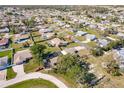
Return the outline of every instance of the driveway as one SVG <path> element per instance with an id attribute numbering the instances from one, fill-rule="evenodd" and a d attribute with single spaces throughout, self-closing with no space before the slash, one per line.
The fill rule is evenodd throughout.
<path id="1" fill-rule="evenodd" d="M 51 75 L 45 74 L 38 72 L 34 72 L 32 73 L 22 75 L 24 76 L 18 77 L 17 77 L 13 79 L 6 81 L 5 81 L 1 83 L 0 82 L 0 87 L 6 87 L 10 85 L 17 84 L 15 83 L 21 82 L 27 80 L 40 78 L 50 81 L 60 88 L 67 88 L 67 86 L 62 82 L 55 77 Z"/>
<path id="2" fill-rule="evenodd" d="M 24 75 L 25 74 L 23 64 L 21 65 L 17 65 L 12 67 L 14 72 L 17 73 L 16 77 L 19 77 Z"/>
<path id="3" fill-rule="evenodd" d="M 4 70 L 0 71 L 0 83 L 5 81 L 6 80 L 7 70 Z"/>

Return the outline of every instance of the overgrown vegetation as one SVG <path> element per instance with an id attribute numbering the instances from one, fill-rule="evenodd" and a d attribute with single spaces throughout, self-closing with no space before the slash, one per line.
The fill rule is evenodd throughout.
<path id="1" fill-rule="evenodd" d="M 88 72 L 89 68 L 88 69 L 88 64 L 79 58 L 77 55 L 67 54 L 68 55 L 64 55 L 60 57 L 59 56 L 58 63 L 54 69 L 53 71 L 56 73 L 61 74 L 67 77 L 72 80 L 74 80 L 77 84 L 81 84 L 80 88 L 81 87 L 85 87 L 84 86 L 85 85 L 88 87 L 90 87 L 92 80 L 96 79 L 95 75 L 91 73 Z"/>
<path id="2" fill-rule="evenodd" d="M 119 70 L 119 65 L 114 61 L 113 61 L 108 64 L 106 69 L 107 73 L 111 74 L 113 76 L 120 76 L 121 74 Z"/>
<path id="3" fill-rule="evenodd" d="M 103 52 L 102 48 L 98 47 L 99 48 L 96 48 L 92 50 L 92 54 L 95 56 L 102 56 L 104 54 L 104 50 Z"/>
<path id="4" fill-rule="evenodd" d="M 119 39 L 121 40 L 115 41 L 110 42 L 107 46 L 103 47 L 99 47 L 92 50 L 92 54 L 95 56 L 102 56 L 104 53 L 104 51 L 108 51 L 114 49 L 120 48 L 124 47 L 124 40 L 123 39 Z"/>

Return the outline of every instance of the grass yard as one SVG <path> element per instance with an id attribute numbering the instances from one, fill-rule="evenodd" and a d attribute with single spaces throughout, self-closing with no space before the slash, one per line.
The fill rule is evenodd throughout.
<path id="1" fill-rule="evenodd" d="M 77 53 L 81 56 L 86 55 L 90 55 L 90 50 L 86 49 L 82 49 L 84 50 L 81 50 Z"/>
<path id="2" fill-rule="evenodd" d="M 88 63 L 95 64 L 95 70 L 94 68 L 95 72 L 95 73 L 99 73 L 100 74 L 105 75 L 105 78 L 102 82 L 98 83 L 99 84 L 94 87 L 98 88 L 123 88 L 124 86 L 124 82 L 123 84 L 124 78 L 123 74 L 122 76 L 119 76 L 115 77 L 117 76 L 112 76 L 108 73 L 106 71 L 102 66 L 101 64 L 103 63 L 107 63 L 113 60 L 113 53 L 112 52 L 108 52 L 108 53 L 103 55 L 103 56 L 98 57 L 90 56 L 87 60 Z"/>
<path id="3" fill-rule="evenodd" d="M 60 48 L 56 47 L 54 47 L 48 46 L 47 42 L 46 41 L 38 43 L 46 46 L 45 52 L 51 52 L 60 51 Z"/>
<path id="4" fill-rule="evenodd" d="M 47 52 L 51 52 L 60 51 L 60 48 L 56 47 L 52 47 L 46 46 L 48 47 L 44 50 Z"/>
<path id="5" fill-rule="evenodd" d="M 17 49 L 22 48 L 24 43 L 17 43 L 19 44 L 15 43 L 12 43 L 12 48 Z M 27 39 L 29 40 L 25 42 L 28 42 L 30 44 L 34 43 L 29 39 Z"/>
<path id="6" fill-rule="evenodd" d="M 92 48 L 95 48 L 97 45 L 97 43 L 93 41 L 91 41 L 87 43 L 88 46 Z"/>
<path id="7" fill-rule="evenodd" d="M 4 51 L 0 52 L 0 57 L 2 57 L 6 56 L 11 57 L 12 52 L 10 51 L 12 50 L 7 50 L 9 51 Z"/>
<path id="8" fill-rule="evenodd" d="M 81 29 L 84 31 L 88 32 L 90 34 L 96 35 L 97 38 L 102 37 L 100 36 L 102 33 L 102 31 L 94 30 L 96 29 L 92 29 L 88 28 L 90 29 Z"/>
<path id="9" fill-rule="evenodd" d="M 8 51 L 4 51 L 0 52 L 0 57 L 3 57 L 8 56 L 9 63 L 11 61 L 12 53 L 12 51 L 10 50 L 6 50 Z"/>
<path id="10" fill-rule="evenodd" d="M 69 87 L 72 88 L 76 88 L 78 85 L 74 82 L 76 81 L 74 81 L 67 76 L 66 76 L 62 74 L 57 74 L 51 71 L 42 71 L 42 73 L 44 73 L 52 75 L 59 79 L 61 81 Z"/>
<path id="11" fill-rule="evenodd" d="M 13 85 L 8 86 L 7 88 L 56 88 L 58 87 L 51 82 L 46 80 L 40 79 L 30 79 L 32 80 L 27 80 Z"/>
<path id="12" fill-rule="evenodd" d="M 24 70 L 26 73 L 33 72 L 34 72 L 39 65 L 39 63 L 37 63 L 34 59 L 30 59 L 32 60 L 29 60 L 29 62 L 24 64 Z"/>
<path id="13" fill-rule="evenodd" d="M 116 35 L 109 35 L 110 37 L 115 39 L 119 39 L 120 38 Z"/>
<path id="14" fill-rule="evenodd" d="M 69 35 L 74 35 L 74 33 L 70 31 L 65 32 Z"/>
<path id="15" fill-rule="evenodd" d="M 40 35 L 39 31 L 35 31 L 37 32 L 32 32 L 32 35 L 35 36 L 40 36 Z"/>
<path id="16" fill-rule="evenodd" d="M 21 48 L 22 47 L 22 43 L 18 44 L 12 43 L 12 48 L 17 49 Z"/>
<path id="17" fill-rule="evenodd" d="M 40 36 L 35 36 L 37 37 L 33 37 L 35 42 L 39 42 L 42 41 L 42 37 Z"/>
<path id="18" fill-rule="evenodd" d="M 80 41 L 85 41 L 85 39 L 86 41 L 85 36 L 77 36 L 76 39 L 78 39 Z"/>
<path id="19" fill-rule="evenodd" d="M 11 67 L 7 69 L 7 80 L 8 80 L 12 79 L 16 77 L 16 74 Z"/>
<path id="20" fill-rule="evenodd" d="M 75 46 L 80 46 L 80 44 L 76 43 L 70 43 L 69 46 L 68 44 L 66 48 L 77 47 Z"/>

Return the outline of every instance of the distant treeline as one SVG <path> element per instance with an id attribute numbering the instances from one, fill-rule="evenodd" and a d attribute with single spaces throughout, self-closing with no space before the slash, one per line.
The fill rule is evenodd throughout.
<path id="1" fill-rule="evenodd" d="M 9 6 L 0 6 L 0 8 L 7 7 L 15 7 L 16 9 L 16 7 L 28 9 L 40 9 L 38 8 L 46 9 L 47 8 L 52 9 L 56 9 L 62 11 L 60 10 L 64 11 L 65 10 L 66 12 L 66 8 L 68 10 L 73 10 L 71 11 L 76 10 L 87 10 L 91 9 L 89 10 L 97 9 L 101 9 L 108 10 L 108 8 L 107 8 L 102 5 L 103 6 L 97 5 L 18 5 L 20 6 L 16 5 L 9 5 L 11 6 L 7 5 Z M 120 7 L 124 7 L 124 6 L 118 5 L 119 6 L 115 6 L 111 5 L 111 7 L 115 8 Z"/>

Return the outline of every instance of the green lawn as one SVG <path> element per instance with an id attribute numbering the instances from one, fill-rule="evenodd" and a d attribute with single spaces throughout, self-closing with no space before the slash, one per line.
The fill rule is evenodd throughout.
<path id="1" fill-rule="evenodd" d="M 37 37 L 33 37 L 35 42 L 39 42 L 42 41 L 42 37 L 40 36 L 35 36 Z"/>
<path id="2" fill-rule="evenodd" d="M 109 35 L 110 37 L 115 39 L 119 39 L 120 38 L 116 35 Z"/>
<path id="3" fill-rule="evenodd" d="M 79 46 L 81 45 L 77 43 L 70 43 L 71 44 L 67 45 L 67 47 L 64 48 L 69 48 Z"/>
<path id="4" fill-rule="evenodd" d="M 85 36 L 76 36 L 76 40 L 77 39 L 80 41 L 85 41 Z"/>
<path id="5" fill-rule="evenodd" d="M 0 57 L 9 56 L 7 57 L 11 58 L 11 54 L 12 54 L 11 50 L 6 51 L 0 52 Z"/>
<path id="6" fill-rule="evenodd" d="M 57 74 L 52 71 L 42 71 L 42 73 L 44 73 L 52 75 L 56 77 L 65 84 L 69 87 L 71 88 L 75 88 L 78 87 L 78 86 L 72 78 L 71 80 L 68 76 L 61 74 Z"/>
<path id="7" fill-rule="evenodd" d="M 34 59 L 30 59 L 32 60 L 29 60 L 29 62 L 24 64 L 24 70 L 26 73 L 33 72 L 39 67 L 39 65 Z"/>
<path id="8" fill-rule="evenodd" d="M 53 52 L 61 50 L 57 47 L 50 47 L 47 43 L 47 41 L 42 42 L 38 43 L 46 46 L 45 52 Z"/>
<path id="9" fill-rule="evenodd" d="M 27 80 L 13 85 L 6 87 L 9 88 L 56 88 L 58 87 L 51 82 L 46 80 L 40 79 L 30 79 L 32 80 Z"/>
<path id="10" fill-rule="evenodd" d="M 90 34 L 92 34 L 96 35 L 97 38 L 101 37 L 102 31 L 100 31 L 93 29 L 87 28 L 89 29 L 80 29 L 87 32 Z"/>
<path id="11" fill-rule="evenodd" d="M 0 57 L 3 57 L 8 56 L 8 62 L 10 65 L 12 55 L 12 51 L 10 50 L 6 51 L 4 51 L 0 52 Z"/>
<path id="12" fill-rule="evenodd" d="M 7 80 L 8 80 L 12 79 L 16 77 L 16 73 L 14 72 L 12 68 L 8 68 L 7 71 Z"/>
<path id="13" fill-rule="evenodd" d="M 68 76 L 61 74 L 54 74 L 56 73 L 52 74 L 55 76 L 63 82 L 68 86 L 71 88 L 77 88 L 78 86 L 72 78 L 71 80 Z"/>
<path id="14" fill-rule="evenodd" d="M 32 35 L 35 36 L 40 36 L 40 35 L 39 31 L 35 31 L 37 32 L 32 32 Z"/>
<path id="15" fill-rule="evenodd" d="M 92 48 L 96 47 L 97 46 L 96 42 L 92 41 L 88 42 L 87 45 L 88 45 Z"/>

